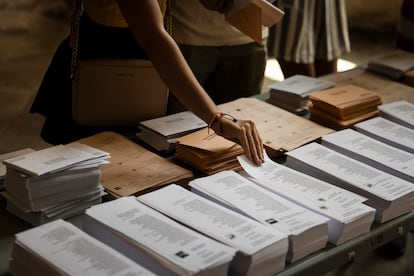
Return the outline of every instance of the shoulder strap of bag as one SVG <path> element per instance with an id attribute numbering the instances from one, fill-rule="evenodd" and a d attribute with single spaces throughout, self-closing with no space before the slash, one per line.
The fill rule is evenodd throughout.
<path id="1" fill-rule="evenodd" d="M 79 35 L 80 19 L 83 11 L 82 4 L 82 0 L 76 0 L 73 12 L 71 18 L 70 36 L 71 56 L 71 74 L 70 76 L 73 80 L 79 61 L 78 55 Z M 166 29 L 171 36 L 172 34 L 172 19 L 170 1 L 171 0 L 167 0 L 167 6 L 166 13 L 164 19 L 164 24 Z"/>
<path id="2" fill-rule="evenodd" d="M 80 19 L 82 14 L 83 9 L 82 8 L 82 0 L 76 0 L 75 3 L 74 9 L 71 18 L 70 35 L 71 57 L 71 74 L 70 76 L 73 80 L 79 61 L 78 56 L 79 34 Z"/>
<path id="3" fill-rule="evenodd" d="M 164 25 L 167 31 L 171 36 L 172 34 L 173 28 L 172 19 L 171 2 L 171 0 L 167 0 L 167 7 L 165 13 L 164 21 Z"/>

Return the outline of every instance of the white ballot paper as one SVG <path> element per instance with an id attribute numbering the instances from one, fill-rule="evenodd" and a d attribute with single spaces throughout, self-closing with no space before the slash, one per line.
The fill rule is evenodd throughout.
<path id="1" fill-rule="evenodd" d="M 188 225 L 199 228 L 199 229 L 215 238 L 249 254 L 253 254 L 257 251 L 266 246 L 287 236 L 279 231 L 273 231 L 259 223 L 205 199 L 177 185 L 173 184 L 138 197 L 138 200 Z"/>
<path id="2" fill-rule="evenodd" d="M 283 268 L 288 244 L 286 234 L 263 225 L 256 221 L 215 203 L 187 190 L 179 185 L 172 184 L 165 187 L 138 197 L 138 200 L 190 227 L 199 231 L 240 251 L 247 256 L 254 256 L 260 254 L 255 258 L 269 259 L 269 253 L 271 256 L 271 260 L 274 264 L 278 258 L 282 257 L 282 265 L 279 269 Z M 265 251 L 269 248 L 276 251 Z M 239 272 L 241 270 L 233 269 Z"/>
<path id="3" fill-rule="evenodd" d="M 69 143 L 71 144 L 53 146 L 45 149 L 25 154 L 9 159 L 2 161 L 5 165 L 33 176 L 40 176 L 49 173 L 53 173 L 73 167 L 83 162 L 98 159 L 102 161 L 104 157 L 109 157 L 109 153 L 100 150 L 80 143 Z"/>
<path id="4" fill-rule="evenodd" d="M 135 197 L 124 197 L 92 207 L 86 210 L 84 225 L 85 231 L 96 237 L 147 268 L 157 274 L 168 274 L 191 275 L 203 272 L 208 273 L 226 274 L 229 262 L 233 259 L 236 250 L 198 233 L 178 223 L 137 201 Z M 224 269 L 217 271 L 213 270 L 224 265 Z"/>
<path id="5" fill-rule="evenodd" d="M 325 247 L 328 237 L 327 217 L 315 213 L 266 190 L 233 171 L 223 171 L 210 176 L 198 178 L 190 182 L 190 186 L 195 192 L 205 196 L 219 201 L 223 204 L 262 223 L 267 226 L 284 233 L 289 237 L 289 250 L 287 258 L 287 262 L 293 262 L 307 255 Z"/>
<path id="6" fill-rule="evenodd" d="M 283 80 L 283 81 L 271 83 L 268 87 L 270 90 L 270 94 L 272 94 L 274 90 L 276 93 L 280 92 L 284 93 L 288 93 L 303 96 L 301 97 L 308 96 L 310 92 L 324 90 L 333 87 L 335 84 L 332 82 L 317 78 L 304 75 L 297 74 Z"/>
<path id="7" fill-rule="evenodd" d="M 291 164 L 290 160 L 294 159 L 301 160 L 305 163 L 317 168 L 322 171 L 345 182 L 352 184 L 352 186 L 389 201 L 395 200 L 402 196 L 412 193 L 414 190 L 414 185 L 408 182 L 388 174 L 330 149 L 315 142 L 306 145 L 287 153 L 289 161 L 287 161 L 287 165 Z"/>
<path id="8" fill-rule="evenodd" d="M 375 208 L 381 213 L 387 208 L 391 208 L 387 211 L 391 211 L 392 208 L 397 208 L 390 214 L 377 214 L 376 220 L 381 222 L 403 214 L 411 210 L 413 206 L 414 194 L 414 185 L 411 183 L 344 155 L 319 144 L 314 142 L 296 149 L 287 153 L 286 165 L 290 167 L 301 171 L 322 179 L 333 184 L 341 186 L 368 198 L 367 204 Z"/>
<path id="9" fill-rule="evenodd" d="M 410 129 L 414 129 L 414 104 L 411 103 L 405 100 L 400 100 L 402 101 L 398 101 L 390 103 L 379 105 L 378 108 L 380 112 L 380 116 L 384 117 L 390 120 L 410 128 Z"/>
<path id="10" fill-rule="evenodd" d="M 350 129 L 345 129 L 323 136 L 322 139 L 322 144 L 334 150 L 372 166 L 406 180 L 414 184 L 414 154 L 399 149 L 386 144 L 354 130 Z"/>
<path id="11" fill-rule="evenodd" d="M 313 177 L 272 161 L 266 154 L 265 161 L 261 166 L 256 166 L 245 155 L 237 157 L 244 170 L 242 174 L 252 181 L 266 189 L 313 211 L 331 218 L 328 223 L 329 241 L 334 244 L 339 244 L 369 231 L 374 219 L 375 209 L 362 203 L 367 200 L 367 198 Z"/>
<path id="12" fill-rule="evenodd" d="M 319 209 L 325 209 L 335 213 L 340 212 L 354 206 L 367 200 L 367 198 L 355 193 L 316 178 L 275 162 L 270 159 L 266 154 L 264 154 L 265 160 L 261 166 L 256 166 L 245 156 L 239 156 L 238 160 L 246 173 L 256 182 L 266 188 L 276 192 L 299 203 L 304 200 L 312 202 L 317 205 Z M 342 218 L 346 221 L 346 217 Z"/>
<path id="13" fill-rule="evenodd" d="M 223 171 L 211 176 L 198 178 L 190 182 L 193 191 L 204 194 L 214 199 L 219 200 L 227 204 L 252 218 L 288 235 L 297 235 L 304 231 L 327 221 L 327 219 L 293 203 L 275 194 L 269 194 L 268 191 L 253 183 L 233 171 Z"/>
<path id="14" fill-rule="evenodd" d="M 353 126 L 357 131 L 365 134 L 378 140 L 386 143 L 390 145 L 414 154 L 414 130 L 384 118 L 380 117 L 375 117 L 373 118 L 359 123 Z"/>
<path id="15" fill-rule="evenodd" d="M 109 275 L 155 275 L 143 267 L 129 259 L 112 248 L 90 236 L 78 228 L 71 224 L 60 219 L 54 221 L 16 234 L 16 240 L 13 248 L 10 269 L 13 275 L 23 275 L 24 272 L 39 275 L 94 275 L 98 276 Z"/>
<path id="16" fill-rule="evenodd" d="M 190 111 L 184 111 L 182 112 L 176 113 L 140 122 L 139 127 L 153 131 L 163 136 L 168 138 L 177 137 L 177 134 L 183 135 L 195 130 L 208 126 L 206 123 L 193 113 Z"/>

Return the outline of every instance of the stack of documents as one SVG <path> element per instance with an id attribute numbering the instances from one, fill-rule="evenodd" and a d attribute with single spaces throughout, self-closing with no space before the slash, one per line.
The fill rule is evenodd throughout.
<path id="1" fill-rule="evenodd" d="M 108 153 L 80 143 L 73 143 L 65 145 L 59 145 L 17 156 L 3 161 L 6 166 L 5 190 L 2 194 L 8 199 L 8 210 L 32 224 L 37 225 L 58 218 L 63 218 L 80 213 L 86 208 L 101 201 L 104 190 L 100 182 L 100 165 L 107 163 Z"/>
<path id="2" fill-rule="evenodd" d="M 174 152 L 175 148 L 175 144 L 178 138 L 185 135 L 205 127 L 207 127 L 207 124 L 193 113 L 188 111 L 178 113 L 153 119 L 140 122 L 138 126 L 139 132 L 137 133 L 137 137 L 158 151 Z"/>
<path id="3" fill-rule="evenodd" d="M 326 135 L 322 137 L 322 144 L 334 150 L 365 163 L 378 169 L 396 176 L 414 184 L 414 154 L 394 147 L 351 129 L 346 129 Z"/>
<path id="4" fill-rule="evenodd" d="M 328 81 L 307 76 L 303 75 L 295 75 L 280 82 L 276 82 L 269 85 L 269 97 L 267 100 L 267 102 L 299 115 L 307 114 L 308 110 L 309 93 L 311 92 L 323 90 L 333 87 L 334 83 Z"/>
<path id="5" fill-rule="evenodd" d="M 233 171 L 224 171 L 211 176 L 196 179 L 190 182 L 190 186 L 194 192 L 218 202 L 224 206 L 234 210 L 255 220 L 270 228 L 283 233 L 289 237 L 289 248 L 286 259 L 288 263 L 292 263 L 325 247 L 328 239 L 328 231 L 327 218 L 285 199 L 274 193 L 270 193 L 265 189 L 257 185 Z"/>
<path id="6" fill-rule="evenodd" d="M 0 191 L 4 190 L 4 183 L 7 170 L 6 166 L 3 163 L 4 160 L 12 158 L 26 153 L 33 152 L 34 150 L 30 148 L 23 148 L 25 149 L 18 150 L 3 154 L 0 155 Z"/>
<path id="7" fill-rule="evenodd" d="M 357 131 L 365 134 L 378 140 L 405 151 L 412 153 L 414 153 L 414 130 L 388 120 L 382 117 L 376 117 L 359 123 L 354 126 Z"/>
<path id="8" fill-rule="evenodd" d="M 404 100 L 400 100 L 402 101 L 398 101 L 390 103 L 379 105 L 378 108 L 380 112 L 380 116 L 411 129 L 414 129 L 414 104 Z"/>
<path id="9" fill-rule="evenodd" d="M 286 165 L 315 177 L 357 193 L 367 198 L 366 204 L 376 209 L 375 221 L 381 223 L 385 222 L 411 211 L 414 206 L 414 185 L 410 182 L 406 181 L 342 154 L 317 143 L 314 142 L 287 153 Z"/>
<path id="10" fill-rule="evenodd" d="M 405 74 L 414 68 L 414 55 L 413 53 L 401 50 L 394 50 L 389 53 L 383 54 L 374 58 L 368 62 L 367 66 L 367 70 L 387 77 L 396 80 L 400 80 L 404 78 Z"/>
<path id="11" fill-rule="evenodd" d="M 176 157 L 183 162 L 189 165 L 199 171 L 205 174 L 212 174 L 224 170 L 239 170 L 240 166 L 236 157 L 244 152 L 242 147 L 236 143 L 226 139 L 216 134 L 213 130 L 206 128 L 197 131 L 178 138 L 176 146 Z"/>
<path id="12" fill-rule="evenodd" d="M 203 235 L 182 225 L 137 201 L 135 197 L 125 197 L 94 206 L 85 211 L 84 230 L 88 233 L 125 255 L 134 261 L 142 265 L 147 269 L 158 275 L 227 275 L 230 261 L 234 258 L 236 250 Z"/>
<path id="13" fill-rule="evenodd" d="M 73 225 L 60 219 L 22 232 L 17 234 L 13 246 L 10 261 L 10 271 L 12 275 L 20 276 L 31 275 L 112 275 L 155 275 L 140 265 L 134 262 L 110 247 L 92 237 Z"/>
<path id="14" fill-rule="evenodd" d="M 275 229 L 262 225 L 256 221 L 204 198 L 179 186 L 173 184 L 138 197 L 138 200 L 189 227 L 238 250 L 237 254 L 230 265 L 230 275 L 272 275 L 284 269 L 287 250 L 288 250 L 288 241 L 285 234 Z"/>
<path id="15" fill-rule="evenodd" d="M 264 188 L 304 207 L 329 218 L 328 225 L 328 241 L 333 244 L 338 245 L 365 233 L 369 232 L 374 219 L 375 209 L 364 204 L 367 199 L 359 195 L 290 168 L 272 161 L 266 155 L 265 162 L 260 166 L 256 166 L 244 156 L 240 156 L 239 160 L 244 170 L 242 175 Z"/>
<path id="16" fill-rule="evenodd" d="M 310 106 L 311 120 L 315 121 L 335 129 L 341 129 L 350 127 L 356 123 L 379 114 L 378 107 L 382 102 L 380 95 L 376 92 L 372 91 L 352 85 L 343 85 L 321 91 L 309 93 L 311 102 Z"/>

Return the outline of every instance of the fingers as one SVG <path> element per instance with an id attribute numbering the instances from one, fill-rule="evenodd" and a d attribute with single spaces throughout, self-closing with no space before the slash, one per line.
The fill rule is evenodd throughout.
<path id="1" fill-rule="evenodd" d="M 264 159 L 263 154 L 263 144 L 254 123 L 251 121 L 242 121 L 242 135 L 243 137 L 241 142 L 247 156 L 258 165 L 262 164 Z"/>
<path id="2" fill-rule="evenodd" d="M 216 133 L 228 139 L 232 140 L 236 142 L 242 146 L 247 157 L 255 163 L 255 164 L 260 165 L 264 162 L 264 157 L 263 144 L 254 122 L 249 120 L 238 120 L 228 114 L 221 113 L 221 116 L 217 117 L 217 120 L 213 120 L 212 122 L 219 122 L 216 124 L 211 124 L 208 126 L 214 126 Z"/>
<path id="3" fill-rule="evenodd" d="M 248 121 L 238 120 L 237 123 L 238 127 L 236 135 L 236 139 L 238 143 L 242 146 L 247 157 L 255 163 L 255 164 L 260 165 L 262 164 L 264 159 L 263 152 L 263 144 L 254 123 L 252 121 Z"/>
<path id="4" fill-rule="evenodd" d="M 256 149 L 260 163 L 263 163 L 264 159 L 264 149 L 263 142 L 253 121 L 250 121 L 250 123 L 252 131 L 252 137 L 254 144 L 258 146 Z"/>

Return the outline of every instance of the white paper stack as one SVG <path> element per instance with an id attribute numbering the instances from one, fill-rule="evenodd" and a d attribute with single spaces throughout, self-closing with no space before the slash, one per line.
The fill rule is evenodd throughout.
<path id="1" fill-rule="evenodd" d="M 274 274 L 284 269 L 288 243 L 287 237 L 284 233 L 266 226 L 252 219 L 242 215 L 230 209 L 204 198 L 177 185 L 173 184 L 138 197 L 138 200 L 189 227 L 238 250 L 237 254 L 230 265 L 230 275 L 269 275 Z"/>
<path id="2" fill-rule="evenodd" d="M 3 154 L 0 155 L 0 191 L 4 190 L 4 183 L 7 170 L 6 166 L 3 163 L 4 160 L 12 158 L 17 156 L 35 151 L 34 149 L 29 148 L 25 148 L 23 149 L 14 151 Z"/>
<path id="3" fill-rule="evenodd" d="M 292 263 L 300 259 L 325 247 L 328 239 L 328 231 L 327 218 L 300 206 L 277 195 L 266 190 L 233 171 L 224 171 L 208 177 L 197 178 L 189 183 L 193 191 L 205 197 L 216 201 L 227 207 L 235 210 L 271 228 L 281 232 L 288 236 L 289 240 L 289 248 L 287 256 L 287 262 Z"/>
<path id="4" fill-rule="evenodd" d="M 390 103 L 379 105 L 378 108 L 380 112 L 380 116 L 411 129 L 414 129 L 414 104 L 404 100 L 400 100 L 402 101 L 398 101 Z"/>
<path id="5" fill-rule="evenodd" d="M 409 212 L 414 208 L 414 184 L 377 169 L 373 167 L 330 149 L 315 142 L 314 142 L 291 151 L 287 153 L 286 165 L 293 168 L 328 182 L 342 187 L 368 198 L 366 204 L 376 209 L 375 221 L 382 223 Z"/>
<path id="6" fill-rule="evenodd" d="M 182 112 L 140 122 L 138 126 L 139 132 L 136 134 L 138 138 L 146 143 L 158 151 L 174 152 L 175 148 L 175 143 L 179 137 L 183 136 L 190 133 L 205 127 L 207 127 L 207 124 L 193 113 L 189 111 Z"/>
<path id="7" fill-rule="evenodd" d="M 386 144 L 354 130 L 350 129 L 346 129 L 323 136 L 321 141 L 322 145 L 326 146 L 334 150 L 372 166 L 385 172 L 392 174 L 409 182 L 414 183 L 414 154 L 409 152 L 404 151 Z"/>
<path id="8" fill-rule="evenodd" d="M 356 130 L 378 140 L 400 149 L 414 154 L 414 130 L 391 121 L 386 119 L 382 117 L 376 117 L 359 123 L 354 126 Z"/>
<path id="9" fill-rule="evenodd" d="M 76 199 L 61 203 L 55 206 L 42 209 L 38 211 L 32 211 L 28 212 L 27 210 L 23 209 L 18 205 L 14 204 L 12 200 L 7 200 L 6 210 L 11 213 L 27 222 L 32 225 L 35 226 L 50 222 L 58 218 L 63 218 L 63 219 L 71 217 L 75 215 L 82 214 L 84 210 L 94 205 L 102 202 L 102 196 L 106 194 L 102 190 L 98 190 L 100 191 L 90 194 L 86 193 L 86 194 Z"/>
<path id="10" fill-rule="evenodd" d="M 105 193 L 100 181 L 101 174 L 100 169 L 101 164 L 107 163 L 108 153 L 86 145 L 77 143 L 56 146 L 41 150 L 32 152 L 4 160 L 6 166 L 5 191 L 2 193 L 8 201 L 8 210 L 23 219 L 34 225 L 38 225 L 57 218 L 65 218 L 81 212 L 86 208 L 94 204 L 101 202 L 101 198 Z"/>
<path id="11" fill-rule="evenodd" d="M 399 80 L 403 78 L 406 72 L 414 68 L 414 54 L 410 52 L 401 50 L 395 50 L 388 53 L 377 56 L 371 59 L 367 64 L 367 70 L 375 73 L 380 74 L 395 80 Z"/>
<path id="12" fill-rule="evenodd" d="M 269 85 L 269 97 L 266 101 L 272 104 L 294 113 L 299 114 L 303 114 L 308 111 L 307 104 L 309 100 L 309 93 L 316 91 L 322 90 L 333 87 L 334 83 L 328 81 L 307 76 L 303 75 L 294 75 L 280 82 L 276 82 Z"/>
<path id="13" fill-rule="evenodd" d="M 329 242 L 336 245 L 343 243 L 369 231 L 374 220 L 375 209 L 362 203 L 368 199 L 357 194 L 331 184 L 272 161 L 265 155 L 265 162 L 260 166 L 256 166 L 245 156 L 240 156 L 239 161 L 244 170 L 241 174 L 266 189 L 313 211 L 329 218 L 328 224 Z"/>
<path id="14" fill-rule="evenodd" d="M 94 275 L 98 276 L 105 275 L 111 276 L 120 275 L 155 275 L 110 247 L 92 237 L 73 225 L 60 219 L 54 221 L 16 234 L 16 238 L 13 245 L 10 262 L 10 271 L 12 275 L 20 276 L 33 275 Z"/>
<path id="15" fill-rule="evenodd" d="M 236 251 L 232 248 L 220 243 L 182 225 L 154 210 L 137 201 L 135 197 L 125 197 L 94 206 L 86 210 L 83 224 L 85 231 L 158 275 L 227 275 L 229 263 L 233 258 Z"/>

